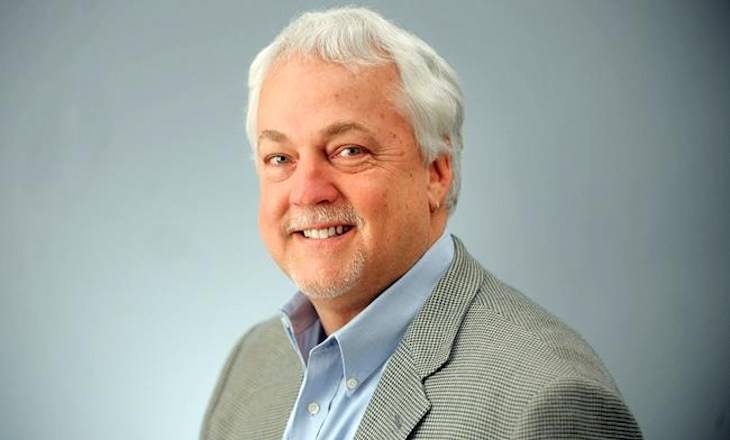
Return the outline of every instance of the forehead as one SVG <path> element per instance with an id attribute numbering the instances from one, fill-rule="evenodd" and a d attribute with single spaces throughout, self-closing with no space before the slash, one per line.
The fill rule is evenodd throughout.
<path id="1" fill-rule="evenodd" d="M 309 128 L 326 125 L 335 120 L 353 120 L 367 125 L 390 124 L 400 124 L 406 121 L 399 106 L 400 86 L 400 77 L 396 66 L 392 64 L 372 66 L 348 66 L 324 61 L 313 57 L 296 56 L 276 62 L 265 77 L 261 89 L 257 114 L 257 134 L 266 129 L 284 130 L 297 132 Z"/>
<path id="2" fill-rule="evenodd" d="M 303 85 L 319 85 L 329 89 L 350 89 L 363 88 L 380 89 L 384 87 L 389 89 L 398 88 L 400 78 L 398 70 L 394 63 L 380 64 L 362 64 L 354 62 L 349 64 L 337 63 L 324 60 L 315 56 L 308 56 L 295 54 L 281 59 L 273 63 L 263 82 L 262 92 L 274 82 L 278 88 L 282 86 L 281 82 L 287 82 L 294 86 L 299 89 L 305 89 Z M 323 79 L 327 78 L 328 82 L 319 84 Z M 291 84 L 291 80 L 295 80 L 293 84 Z"/>

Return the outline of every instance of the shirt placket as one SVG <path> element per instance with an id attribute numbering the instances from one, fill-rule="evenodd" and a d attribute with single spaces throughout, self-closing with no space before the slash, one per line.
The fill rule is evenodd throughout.
<path id="1" fill-rule="evenodd" d="M 297 404 L 297 411 L 289 438 L 294 439 L 317 439 L 330 411 L 332 401 L 342 380 L 340 353 L 336 344 L 332 340 L 324 344 L 316 347 L 310 352 L 304 385 Z"/>

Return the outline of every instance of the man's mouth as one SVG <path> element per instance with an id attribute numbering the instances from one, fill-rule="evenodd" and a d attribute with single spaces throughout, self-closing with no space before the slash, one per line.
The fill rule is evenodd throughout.
<path id="1" fill-rule="evenodd" d="M 316 228 L 306 229 L 297 231 L 305 237 L 309 239 L 320 239 L 318 240 L 326 239 L 342 235 L 348 232 L 348 231 L 354 227 L 350 225 L 339 225 L 335 226 L 331 226 L 322 228 Z"/>

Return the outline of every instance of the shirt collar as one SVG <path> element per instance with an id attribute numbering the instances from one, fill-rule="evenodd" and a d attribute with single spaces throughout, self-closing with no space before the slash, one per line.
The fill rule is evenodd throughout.
<path id="1" fill-rule="evenodd" d="M 282 323 L 285 329 L 291 343 L 295 351 L 299 356 L 303 366 L 307 365 L 310 350 L 320 342 L 324 336 L 324 332 L 320 324 L 319 319 L 314 308 L 309 300 L 305 295 L 298 291 L 280 310 Z"/>
<path id="2" fill-rule="evenodd" d="M 335 339 L 340 350 L 344 375 L 347 380 L 354 379 L 351 383 L 360 384 L 376 370 L 394 351 L 401 339 L 408 325 L 431 293 L 437 282 L 445 272 L 453 258 L 454 250 L 450 235 L 446 231 L 416 263 L 400 278 L 383 292 L 352 320 L 332 334 L 327 339 Z M 310 302 L 301 292 L 297 292 L 294 296 L 282 309 L 282 319 L 291 343 L 305 366 L 311 349 L 320 342 L 323 334 L 316 312 Z M 355 390 L 357 386 L 352 387 L 348 386 L 348 394 Z"/>

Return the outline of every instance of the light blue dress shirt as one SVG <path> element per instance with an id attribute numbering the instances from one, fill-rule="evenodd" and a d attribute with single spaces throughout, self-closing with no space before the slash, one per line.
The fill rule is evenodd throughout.
<path id="1" fill-rule="evenodd" d="M 282 308 L 282 321 L 288 336 L 304 367 L 304 379 L 284 434 L 284 439 L 352 439 L 367 406 L 376 388 L 388 360 L 400 341 L 408 325 L 418 312 L 453 259 L 454 251 L 452 238 L 445 232 L 410 270 L 387 289 L 347 324 L 326 338 L 314 308 L 300 291 Z"/>

